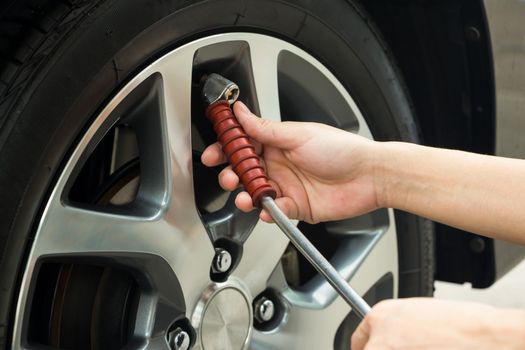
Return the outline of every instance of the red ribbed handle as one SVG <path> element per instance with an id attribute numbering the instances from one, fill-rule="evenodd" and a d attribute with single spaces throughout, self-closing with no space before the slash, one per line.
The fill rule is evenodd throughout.
<path id="1" fill-rule="evenodd" d="M 261 207 L 261 200 L 264 196 L 268 196 L 272 198 L 276 198 L 276 192 L 269 182 L 259 157 L 256 153 L 254 147 L 249 138 L 233 113 L 227 101 L 218 101 L 209 106 L 206 111 L 207 118 L 211 121 L 221 147 L 234 171 L 239 177 L 245 188 L 251 197 L 255 207 Z"/>

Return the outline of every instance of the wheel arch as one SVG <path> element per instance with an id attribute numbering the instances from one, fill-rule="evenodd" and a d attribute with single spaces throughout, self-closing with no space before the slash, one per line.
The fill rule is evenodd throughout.
<path id="1" fill-rule="evenodd" d="M 432 146 L 451 148 L 486 154 L 495 154 L 495 124 L 496 120 L 495 85 L 489 30 L 483 0 L 467 0 L 427 1 L 409 0 L 405 1 L 371 0 L 361 2 L 362 7 L 369 13 L 392 53 L 405 80 L 406 87 L 411 98 L 424 144 Z M 489 287 L 496 279 L 494 245 L 493 239 L 478 236 L 440 224 L 436 224 L 436 279 L 459 283 L 470 282 L 477 288 Z"/>

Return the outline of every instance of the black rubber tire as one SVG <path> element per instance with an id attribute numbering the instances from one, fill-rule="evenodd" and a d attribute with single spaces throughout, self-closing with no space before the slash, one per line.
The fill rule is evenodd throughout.
<path id="1" fill-rule="evenodd" d="M 346 87 L 361 109 L 376 139 L 418 142 L 418 134 L 409 100 L 392 58 L 367 16 L 352 1 L 332 0 L 329 6 L 323 1 L 253 0 L 184 1 L 66 0 L 16 0 L 0 5 L 0 157 L 2 164 L 0 171 L 0 349 L 8 347 L 20 280 L 35 229 L 49 191 L 74 145 L 97 112 L 119 88 L 143 67 L 164 53 L 194 38 L 225 31 L 252 31 L 266 33 L 290 41 L 314 55 L 330 69 Z M 399 296 L 431 295 L 433 280 L 433 245 L 432 226 L 426 220 L 397 212 L 400 280 Z"/>

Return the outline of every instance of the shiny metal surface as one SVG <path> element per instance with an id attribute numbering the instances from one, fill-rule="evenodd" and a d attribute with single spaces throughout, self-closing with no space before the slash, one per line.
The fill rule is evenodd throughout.
<path id="1" fill-rule="evenodd" d="M 190 343 L 191 343 L 189 334 L 185 331 L 179 328 L 175 329 L 175 330 L 171 331 L 169 335 L 168 336 L 168 343 L 172 350 L 188 350 L 190 347 Z"/>
<path id="2" fill-rule="evenodd" d="M 213 283 L 204 291 L 195 309 L 192 322 L 198 334 L 198 338 L 194 348 L 206 350 L 239 349 L 247 349 L 252 331 L 252 316 L 251 297 L 248 290 L 241 281 L 234 278 L 225 283 Z"/>
<path id="3" fill-rule="evenodd" d="M 260 322 L 266 322 L 272 319 L 275 314 L 275 306 L 272 300 L 269 299 L 265 297 L 262 297 L 262 298 L 256 301 L 254 305 L 254 317 Z"/>
<path id="4" fill-rule="evenodd" d="M 203 97 L 207 105 L 210 105 L 220 100 L 227 100 L 230 105 L 234 103 L 237 99 L 240 92 L 239 88 L 236 84 L 229 80 L 215 73 L 211 73 L 207 78 L 202 90 Z"/>
<path id="5" fill-rule="evenodd" d="M 501 156 L 525 159 L 525 52 L 525 2 L 521 0 L 485 0 L 485 4 L 492 46 L 496 88 L 496 154 Z M 503 241 L 495 240 L 494 245 L 496 257 L 496 274 L 498 278 L 507 272 L 525 257 L 525 248 Z"/>
<path id="6" fill-rule="evenodd" d="M 232 259 L 231 255 L 227 250 L 223 249 L 216 249 L 216 254 L 214 258 L 214 263 L 212 268 L 217 272 L 227 272 L 230 268 L 232 264 Z"/>
<path id="7" fill-rule="evenodd" d="M 202 325 L 201 334 L 203 349 L 209 350 L 232 349 L 243 349 L 247 343 L 250 326 L 249 301 L 245 299 L 243 295 L 235 289 L 227 288 L 218 293 L 210 302 L 207 308 Z"/>
<path id="8" fill-rule="evenodd" d="M 315 268 L 319 273 L 325 277 L 338 293 L 352 308 L 362 319 L 367 315 L 371 308 L 350 286 L 348 283 L 328 261 L 286 216 L 280 209 L 272 198 L 268 197 L 263 197 L 262 202 L 264 209 L 266 209 L 275 222 L 287 236 L 294 245 L 301 253 Z"/>
<path id="9" fill-rule="evenodd" d="M 111 257 L 117 255 L 148 255 L 157 257 L 167 264 L 180 283 L 186 306 L 186 316 L 196 322 L 196 310 L 202 307 L 202 291 L 209 287 L 209 271 L 215 252 L 207 232 L 196 209 L 193 185 L 191 137 L 191 90 L 192 66 L 195 53 L 200 48 L 227 42 L 242 42 L 248 44 L 259 110 L 264 118 L 280 121 L 280 114 L 277 73 L 280 54 L 284 52 L 301 58 L 322 75 L 339 91 L 359 124 L 358 134 L 371 138 L 371 134 L 357 106 L 348 93 L 327 68 L 306 52 L 284 41 L 264 35 L 249 33 L 233 33 L 216 35 L 193 41 L 170 52 L 147 67 L 118 92 L 89 127 L 69 159 L 53 188 L 39 224 L 24 273 L 17 305 L 12 340 L 12 349 L 25 349 L 23 335 L 31 283 L 36 265 L 41 257 L 74 255 Z M 77 207 L 63 200 L 66 185 L 97 133 L 108 129 L 108 117 L 123 100 L 143 82 L 156 73 L 162 79 L 162 134 L 157 136 L 164 144 L 158 155 L 165 181 L 152 199 L 158 209 L 154 212 L 142 213 L 112 213 Z M 250 348 L 277 348 L 296 349 L 332 347 L 336 330 L 350 309 L 327 282 L 316 278 L 306 290 L 299 291 L 289 288 L 283 277 L 280 259 L 289 242 L 276 225 L 259 222 L 244 242 L 242 258 L 228 282 L 240 280 L 242 295 L 258 295 L 270 285 L 280 292 L 287 307 L 287 315 L 280 326 L 268 333 L 253 331 Z M 351 229 L 341 233 L 352 238 L 340 248 L 340 253 L 332 261 L 345 280 L 350 281 L 358 293 L 363 294 L 388 271 L 394 275 L 394 290 L 397 291 L 397 246 L 393 212 L 388 210 L 387 220 L 379 225 Z M 164 332 L 152 332 L 157 315 L 151 307 L 156 298 L 146 299 L 139 307 L 140 316 L 135 323 L 135 336 L 146 341 L 140 347 L 147 349 L 166 349 L 168 346 Z"/>

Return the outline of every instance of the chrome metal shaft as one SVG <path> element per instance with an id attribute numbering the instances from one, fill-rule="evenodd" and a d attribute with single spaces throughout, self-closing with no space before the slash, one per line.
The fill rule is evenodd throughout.
<path id="1" fill-rule="evenodd" d="M 371 308 L 361 296 L 354 291 L 348 283 L 329 262 L 279 208 L 273 199 L 269 197 L 263 197 L 261 202 L 264 209 L 266 209 L 275 222 L 287 236 L 293 244 L 321 275 L 323 275 L 339 294 L 352 308 L 361 318 L 364 318 Z"/>

